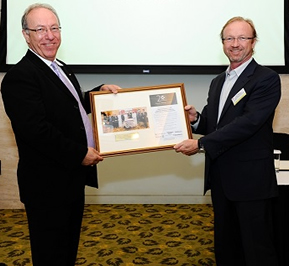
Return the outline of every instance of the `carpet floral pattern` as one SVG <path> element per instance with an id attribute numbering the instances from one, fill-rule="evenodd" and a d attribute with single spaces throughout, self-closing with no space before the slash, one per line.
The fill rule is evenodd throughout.
<path id="1" fill-rule="evenodd" d="M 211 266 L 215 265 L 213 245 L 213 211 L 211 204 L 106 204 L 104 205 L 86 205 L 83 219 L 81 236 L 76 266 L 135 266 L 140 265 L 157 266 L 168 265 L 191 266 Z M 26 215 L 25 210 L 0 210 L 0 262 L 5 263 L 9 266 L 32 266 Z"/>

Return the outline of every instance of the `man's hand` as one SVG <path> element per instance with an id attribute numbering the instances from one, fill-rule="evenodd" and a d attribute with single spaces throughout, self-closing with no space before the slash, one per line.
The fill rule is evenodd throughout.
<path id="1" fill-rule="evenodd" d="M 88 150 L 86 155 L 82 162 L 82 165 L 87 166 L 92 166 L 97 164 L 98 162 L 103 161 L 103 157 L 100 156 L 98 151 L 91 147 L 88 147 Z"/>
<path id="2" fill-rule="evenodd" d="M 116 93 L 122 88 L 117 85 L 111 84 L 106 84 L 101 86 L 100 91 L 109 91 L 113 93 Z"/>
<path id="3" fill-rule="evenodd" d="M 193 155 L 199 152 L 198 144 L 198 140 L 194 139 L 189 139 L 182 141 L 182 142 L 175 145 L 174 147 L 175 151 L 179 153 L 180 152 L 188 156 Z"/>
<path id="4" fill-rule="evenodd" d="M 188 105 L 186 106 L 185 107 L 185 111 L 189 112 L 188 113 L 190 122 L 196 122 L 198 118 L 198 114 L 194 106 Z"/>

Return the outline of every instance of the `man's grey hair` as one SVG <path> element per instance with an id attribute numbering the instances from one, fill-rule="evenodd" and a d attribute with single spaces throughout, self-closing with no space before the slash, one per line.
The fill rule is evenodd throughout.
<path id="1" fill-rule="evenodd" d="M 35 4 L 30 5 L 25 11 L 22 17 L 21 21 L 22 25 L 22 29 L 26 30 L 28 28 L 27 21 L 27 17 L 30 12 L 35 9 L 40 8 L 44 8 L 49 10 L 54 13 L 57 18 L 59 24 L 60 26 L 60 21 L 56 11 L 53 7 L 48 4 L 39 3 L 35 3 Z"/>

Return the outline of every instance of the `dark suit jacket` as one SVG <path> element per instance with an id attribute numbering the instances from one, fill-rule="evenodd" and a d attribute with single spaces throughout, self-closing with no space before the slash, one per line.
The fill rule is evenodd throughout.
<path id="1" fill-rule="evenodd" d="M 201 119 L 196 132 L 197 133 L 206 135 L 201 139 L 206 151 L 205 174 L 205 193 L 210 187 L 211 169 L 219 169 L 224 191 L 227 197 L 232 200 L 252 200 L 269 198 L 277 195 L 277 186 L 273 155 L 273 136 L 272 123 L 275 109 L 280 99 L 281 93 L 280 79 L 277 73 L 268 68 L 260 66 L 253 59 L 237 80 L 229 95 L 218 123 L 217 122 L 219 100 L 221 91 L 225 78 L 225 73 L 221 74 L 211 81 L 207 102 L 201 114 Z M 245 89 L 246 95 L 235 106 L 231 100 L 241 89 Z"/>
<path id="2" fill-rule="evenodd" d="M 11 69 L 7 73 L 3 79 L 1 89 L 5 110 L 11 121 L 19 152 L 19 160 L 17 174 L 21 201 L 26 204 L 43 206 L 69 203 L 83 196 L 85 184 L 97 187 L 97 175 L 95 167 L 83 167 L 81 163 L 87 152 L 87 144 L 86 135 L 79 109 L 78 103 L 71 93 L 51 69 L 39 58 L 29 50 L 27 54 Z M 79 84 L 74 74 L 70 72 L 64 63 L 63 69 L 73 84 L 82 100 L 82 96 Z M 87 111 L 90 108 L 86 106 Z"/>

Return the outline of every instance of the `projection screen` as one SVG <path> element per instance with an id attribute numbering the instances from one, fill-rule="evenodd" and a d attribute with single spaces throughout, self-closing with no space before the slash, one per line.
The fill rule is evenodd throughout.
<path id="1" fill-rule="evenodd" d="M 228 64 L 228 60 L 223 53 L 220 32 L 227 20 L 234 16 L 242 16 L 253 20 L 258 34 L 258 42 L 255 48 L 255 59 L 261 64 L 274 67 L 286 67 L 285 52 L 284 0 L 245 0 L 241 1 L 217 0 L 200 1 L 194 0 L 88 0 L 82 1 L 60 0 L 47 0 L 46 2 L 55 8 L 60 18 L 62 30 L 62 43 L 58 53 L 58 58 L 75 68 L 76 72 L 119 73 L 183 73 L 190 72 L 211 73 Z M 27 47 L 21 32 L 21 17 L 27 6 L 35 2 L 34 0 L 7 0 L 7 50 L 6 65 L 13 65 L 25 54 Z"/>

